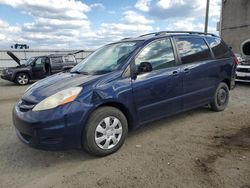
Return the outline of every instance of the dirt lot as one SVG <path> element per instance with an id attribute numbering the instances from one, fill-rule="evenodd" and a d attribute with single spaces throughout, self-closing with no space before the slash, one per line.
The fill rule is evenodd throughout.
<path id="1" fill-rule="evenodd" d="M 92 157 L 82 151 L 53 152 L 36 150 L 28 147 L 20 142 L 16 137 L 11 118 L 11 112 L 13 105 L 18 99 L 27 87 L 22 87 L 0 80 L 0 187 L 137 187 L 215 187 L 250 188 L 250 84 L 240 84 L 236 89 L 231 92 L 231 98 L 229 106 L 224 112 L 217 113 L 213 112 L 206 108 L 201 108 L 174 116 L 148 125 L 136 131 L 130 133 L 123 147 L 116 154 L 102 158 L 98 158 Z"/>

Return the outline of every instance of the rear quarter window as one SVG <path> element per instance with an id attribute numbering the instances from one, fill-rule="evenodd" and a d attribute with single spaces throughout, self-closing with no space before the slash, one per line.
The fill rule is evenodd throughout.
<path id="1" fill-rule="evenodd" d="M 66 62 L 75 63 L 76 61 L 74 56 L 64 56 L 64 61 Z"/>
<path id="2" fill-rule="evenodd" d="M 208 37 L 206 39 L 209 45 L 213 52 L 216 59 L 227 58 L 231 57 L 231 53 L 229 48 L 220 38 L 216 38 Z"/>

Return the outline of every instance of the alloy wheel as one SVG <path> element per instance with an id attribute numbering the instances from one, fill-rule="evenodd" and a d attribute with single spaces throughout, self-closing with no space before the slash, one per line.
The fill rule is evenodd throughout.
<path id="1" fill-rule="evenodd" d="M 18 76 L 18 83 L 22 85 L 24 85 L 28 83 L 28 76 L 24 74 L 22 74 Z"/>

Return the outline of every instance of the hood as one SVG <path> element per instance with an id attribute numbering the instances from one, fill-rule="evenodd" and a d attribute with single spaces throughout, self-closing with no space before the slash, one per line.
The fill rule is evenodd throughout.
<path id="1" fill-rule="evenodd" d="M 18 65 L 14 67 L 7 67 L 4 69 L 13 70 L 23 68 L 29 67 L 27 65 L 23 64 L 20 65 Z"/>
<path id="2" fill-rule="evenodd" d="M 71 87 L 82 86 L 86 83 L 94 80 L 105 75 L 86 75 L 80 74 L 64 73 L 61 73 L 54 75 L 39 81 L 34 84 L 28 88 L 22 98 L 22 99 L 33 103 L 37 103 L 46 98 L 64 89 L 70 88 Z"/>
<path id="3" fill-rule="evenodd" d="M 19 65 L 21 65 L 20 60 L 19 58 L 14 55 L 11 51 L 7 51 L 7 54 Z"/>

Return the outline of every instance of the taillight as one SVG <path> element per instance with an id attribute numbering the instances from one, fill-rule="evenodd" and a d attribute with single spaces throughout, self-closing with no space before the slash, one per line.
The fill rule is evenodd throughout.
<path id="1" fill-rule="evenodd" d="M 239 66 L 240 62 L 236 56 L 234 55 L 233 54 L 234 61 L 237 66 L 238 64 Z"/>

